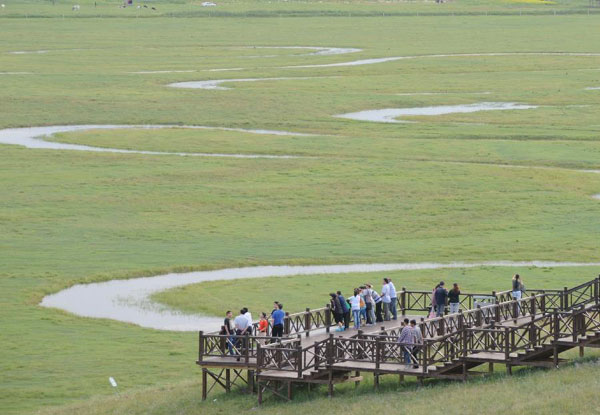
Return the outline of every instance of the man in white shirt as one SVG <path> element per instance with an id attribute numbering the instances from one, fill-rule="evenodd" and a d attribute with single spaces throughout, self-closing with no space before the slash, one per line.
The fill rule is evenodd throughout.
<path id="1" fill-rule="evenodd" d="M 397 296 L 396 289 L 391 279 L 389 278 L 388 277 L 388 282 L 390 301 L 391 299 L 390 306 L 390 311 L 393 316 L 393 320 L 397 320 Z"/>
<path id="2" fill-rule="evenodd" d="M 248 322 L 248 326 L 247 330 L 251 336 L 253 332 L 253 323 L 252 316 L 248 309 L 249 308 L 244 307 L 243 309 L 244 311 L 244 315 L 246 318 Z"/>
<path id="3" fill-rule="evenodd" d="M 388 278 L 383 278 L 384 283 L 382 287 L 381 294 L 383 305 L 384 317 L 384 321 L 390 321 L 390 307 L 391 299 L 389 293 L 389 284 L 388 286 L 389 281 Z"/>
<path id="4" fill-rule="evenodd" d="M 248 323 L 248 319 L 245 314 L 247 313 L 247 309 L 240 309 L 240 313 L 234 320 L 234 324 L 236 335 L 233 344 L 234 353 L 238 355 L 237 360 L 240 360 L 239 354 L 243 352 L 244 347 L 245 347 L 243 338 L 240 338 L 240 336 L 244 336 L 247 332 L 248 328 L 251 327 Z"/>

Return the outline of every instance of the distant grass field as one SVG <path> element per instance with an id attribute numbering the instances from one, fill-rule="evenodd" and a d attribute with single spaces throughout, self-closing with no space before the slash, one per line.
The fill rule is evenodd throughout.
<path id="1" fill-rule="evenodd" d="M 54 413 L 215 413 L 253 407 L 253 399 L 217 396 L 217 403 L 199 403 L 196 334 L 154 331 L 112 321 L 81 318 L 38 306 L 43 296 L 78 283 L 188 270 L 266 264 L 519 260 L 598 261 L 600 202 L 590 197 L 600 192 L 600 175 L 571 169 L 599 169 L 599 91 L 584 89 L 600 85 L 600 56 L 501 56 L 422 58 L 362 66 L 280 69 L 284 66 L 331 63 L 378 57 L 477 52 L 600 52 L 597 16 L 451 16 L 456 11 L 587 10 L 588 2 L 558 2 L 555 6 L 501 2 L 395 3 L 225 2 L 224 9 L 243 14 L 250 10 L 338 10 L 412 12 L 445 8 L 447 16 L 413 17 L 192 18 L 199 3 L 155 3 L 158 13 L 179 13 L 180 18 L 106 18 L 119 15 L 133 17 L 138 9 L 119 10 L 116 2 L 99 2 L 98 12 L 88 0 L 80 2 L 83 19 L 69 18 L 71 2 L 9 2 L 0 14 L 0 128 L 77 124 L 188 124 L 291 131 L 318 134 L 314 137 L 253 135 L 240 132 L 176 129 L 78 132 L 58 135 L 56 141 L 129 149 L 188 152 L 291 154 L 306 157 L 286 160 L 197 158 L 39 150 L 0 145 L 0 248 L 1 400 L 3 414 L 28 414 L 55 405 Z M 378 285 L 381 274 L 243 281 L 244 301 L 256 311 L 287 294 L 289 309 L 323 306 L 326 293 L 339 286 L 346 289 L 367 278 Z M 412 124 L 383 124 L 344 120 L 332 115 L 369 109 L 464 104 L 487 101 L 516 102 L 538 105 L 538 109 L 411 117 Z M 394 274 L 397 286 L 428 288 L 435 279 L 459 280 L 466 289 L 501 289 L 514 269 L 477 269 Z M 201 311 L 219 315 L 235 301 L 217 301 L 233 290 L 229 283 L 213 283 L 162 293 L 156 298 L 188 312 Z M 534 385 L 560 379 L 574 392 L 563 400 L 556 386 L 548 405 L 565 405 L 576 395 L 580 409 L 587 408 L 588 388 L 596 383 L 592 367 L 527 376 Z M 563 287 L 595 277 L 597 268 L 521 270 L 529 286 Z M 194 80 L 283 76 L 315 79 L 226 84 L 231 90 L 188 90 L 165 87 L 167 83 Z M 345 55 L 309 56 L 310 50 L 252 48 L 252 46 L 353 46 L 364 51 Z M 272 407 L 270 411 L 327 410 L 331 405 L 320 398 L 314 402 Z M 521 393 L 520 380 L 497 382 L 499 394 Z M 124 399 L 110 398 L 109 375 L 118 379 Z M 469 393 L 482 384 L 439 388 L 446 393 Z M 134 74 L 130 71 L 194 70 L 186 73 Z M 368 404 L 395 394 L 359 396 Z M 549 167 L 553 169 L 508 168 L 489 164 Z M 439 393 L 428 388 L 411 398 Z M 225 68 L 245 68 L 237 71 L 208 72 Z M 30 19 L 35 13 L 55 18 Z M 443 95 L 398 95 L 435 92 Z M 12 54 L 42 50 L 46 53 Z"/>

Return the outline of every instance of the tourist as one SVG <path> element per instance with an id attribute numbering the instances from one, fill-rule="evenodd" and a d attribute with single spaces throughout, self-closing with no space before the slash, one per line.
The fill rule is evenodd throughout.
<path id="1" fill-rule="evenodd" d="M 277 303 L 277 310 L 273 311 L 272 316 L 272 337 L 277 337 L 281 338 L 283 334 L 285 313 L 283 310 L 283 306 L 281 303 Z"/>
<path id="2" fill-rule="evenodd" d="M 267 336 L 269 323 L 268 322 L 267 315 L 264 311 L 263 313 L 262 311 L 258 326 L 258 336 L 265 337 Z M 265 344 L 265 342 L 262 343 Z"/>
<path id="3" fill-rule="evenodd" d="M 388 285 L 389 281 L 388 278 L 383 278 L 384 283 L 382 287 L 381 294 L 383 304 L 384 320 L 386 321 L 390 321 L 390 303 L 391 301 L 389 293 L 389 289 Z"/>
<path id="4" fill-rule="evenodd" d="M 347 300 L 342 296 L 341 291 L 337 291 L 337 295 L 341 305 L 344 311 L 344 327 L 347 331 L 350 327 L 350 319 L 351 309 Z"/>
<path id="5" fill-rule="evenodd" d="M 239 314 L 234 320 L 234 325 L 236 332 L 236 336 L 233 345 L 237 352 L 237 354 L 241 354 L 244 347 L 244 340 L 240 337 L 245 336 L 251 326 L 248 324 L 248 320 L 245 314 L 247 311 L 247 309 L 241 309 Z M 239 361 L 239 357 L 236 359 Z"/>
<path id="6" fill-rule="evenodd" d="M 272 318 L 273 313 L 279 309 L 278 304 L 279 306 L 279 302 L 278 301 L 274 301 L 273 306 L 273 308 L 270 315 Z"/>
<path id="7" fill-rule="evenodd" d="M 367 321 L 367 325 L 371 326 L 375 324 L 375 301 L 373 295 L 373 291 L 370 284 L 365 284 L 365 290 L 366 292 L 365 297 L 366 305 Z"/>
<path id="8" fill-rule="evenodd" d="M 367 322 L 366 301 L 366 288 L 365 286 L 361 286 L 359 287 L 360 291 L 360 296 L 361 300 L 360 307 L 360 311 L 361 319 L 365 321 L 365 325 Z"/>
<path id="9" fill-rule="evenodd" d="M 411 354 L 414 342 L 414 336 L 413 331 L 414 331 L 413 327 L 409 323 L 409 319 L 405 318 L 402 324 L 402 330 L 398 338 L 398 342 L 403 351 L 404 360 L 405 364 L 405 369 L 409 369 L 411 366 Z"/>
<path id="10" fill-rule="evenodd" d="M 437 317 L 441 317 L 444 315 L 448 293 L 444 286 L 444 281 L 441 281 L 438 287 L 435 291 L 435 299 L 437 307 Z"/>
<path id="11" fill-rule="evenodd" d="M 388 278 L 388 282 L 390 301 L 390 311 L 392 315 L 393 320 L 397 320 L 397 295 L 395 286 L 393 283 L 391 278 Z"/>
<path id="12" fill-rule="evenodd" d="M 253 333 L 253 321 L 252 316 L 247 307 L 244 307 L 243 310 L 245 310 L 244 314 L 248 321 L 249 326 L 248 330 L 250 335 L 254 334 Z"/>
<path id="13" fill-rule="evenodd" d="M 522 280 L 519 274 L 515 274 L 512 279 L 512 298 L 516 300 L 520 300 L 522 297 L 522 292 L 524 291 L 524 287 L 522 281 Z"/>
<path id="14" fill-rule="evenodd" d="M 361 324 L 360 318 L 361 306 L 360 289 L 356 288 L 354 290 L 354 295 L 349 299 L 354 320 L 354 325 L 355 329 L 359 329 Z"/>
<path id="15" fill-rule="evenodd" d="M 342 305 L 336 293 L 330 293 L 330 308 L 333 314 L 335 323 L 336 323 L 337 327 L 336 331 L 343 331 L 343 323 L 344 315 Z"/>
<path id="16" fill-rule="evenodd" d="M 374 321 L 377 322 L 383 322 L 382 309 L 382 298 L 373 288 L 371 284 L 368 284 L 368 286 L 371 291 L 371 295 L 374 301 L 375 306 L 375 310 L 374 313 L 375 317 Z"/>
<path id="17" fill-rule="evenodd" d="M 451 314 L 458 313 L 460 308 L 460 303 L 459 299 L 460 293 L 460 289 L 457 283 L 453 283 L 453 287 L 448 293 L 448 297 L 450 308 L 450 312 Z"/>
<path id="18" fill-rule="evenodd" d="M 230 354 L 234 355 L 233 346 L 235 340 L 234 333 L 231 325 L 232 313 L 229 309 L 226 313 L 226 315 L 220 334 L 226 336 L 226 344 Z"/>
<path id="19" fill-rule="evenodd" d="M 521 300 L 523 291 L 524 291 L 524 286 L 522 282 L 522 280 L 519 274 L 515 274 L 513 277 L 512 282 L 512 291 L 511 293 L 513 300 Z M 517 310 L 517 314 L 520 315 L 521 313 L 521 307 L 520 303 L 518 303 Z"/>
<path id="20" fill-rule="evenodd" d="M 431 298 L 431 310 L 429 316 L 429 318 L 435 318 L 436 314 L 437 306 L 435 297 L 435 293 L 437 289 L 439 286 L 439 284 L 437 284 L 432 291 Z"/>
<path id="21" fill-rule="evenodd" d="M 417 326 L 416 320 L 410 320 L 410 324 L 413 329 L 413 342 L 415 346 L 413 347 L 412 352 L 413 368 L 419 368 L 418 360 L 418 356 L 422 347 L 423 343 L 423 338 L 421 330 L 419 326 Z"/>

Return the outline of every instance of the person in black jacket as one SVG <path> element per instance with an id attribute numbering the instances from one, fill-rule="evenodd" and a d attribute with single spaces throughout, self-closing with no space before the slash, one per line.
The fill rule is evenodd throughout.
<path id="1" fill-rule="evenodd" d="M 444 281 L 441 281 L 438 287 L 435 292 L 435 299 L 437 308 L 436 313 L 437 317 L 443 317 L 444 313 L 448 296 L 448 292 L 444 286 Z"/>
<path id="2" fill-rule="evenodd" d="M 460 298 L 459 300 L 460 293 L 460 289 L 457 283 L 454 283 L 452 289 L 448 292 L 448 296 L 450 308 L 450 312 L 451 314 L 458 313 L 460 308 Z"/>
<path id="3" fill-rule="evenodd" d="M 344 322 L 344 315 L 343 308 L 337 294 L 333 293 L 329 293 L 330 297 L 331 310 L 334 316 L 334 320 L 337 326 L 338 326 L 337 331 L 342 331 Z"/>

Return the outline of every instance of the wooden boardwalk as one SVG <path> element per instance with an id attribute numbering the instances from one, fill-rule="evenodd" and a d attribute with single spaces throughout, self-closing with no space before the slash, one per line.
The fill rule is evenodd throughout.
<path id="1" fill-rule="evenodd" d="M 292 400 L 294 384 L 325 384 L 332 396 L 335 384 L 342 382 L 361 382 L 364 373 L 372 373 L 376 388 L 382 375 L 415 376 L 421 384 L 425 378 L 442 378 L 466 380 L 469 376 L 484 374 L 470 369 L 486 364 L 491 372 L 495 363 L 505 364 L 510 375 L 514 366 L 558 367 L 563 361 L 558 354 L 577 347 L 582 355 L 585 347 L 600 347 L 600 279 L 596 278 L 576 287 L 559 290 L 531 290 L 519 301 L 511 300 L 509 291 L 461 295 L 462 312 L 428 320 L 418 314 L 430 309 L 430 292 L 401 290 L 398 297 L 399 319 L 341 332 L 335 332 L 330 308 L 325 308 L 286 315 L 284 322 L 284 336 L 280 338 L 245 336 L 237 338 L 232 352 L 227 346 L 227 336 L 199 332 L 199 356 L 197 364 L 201 366 L 203 378 L 202 395 L 203 400 L 214 386 L 219 385 L 229 392 L 233 385 L 245 384 L 247 392 L 257 392 L 259 404 L 268 395 Z M 400 320 L 406 318 L 418 320 L 424 344 L 416 346 L 396 342 L 401 329 Z M 405 350 L 410 350 L 410 361 L 405 361 Z"/>

